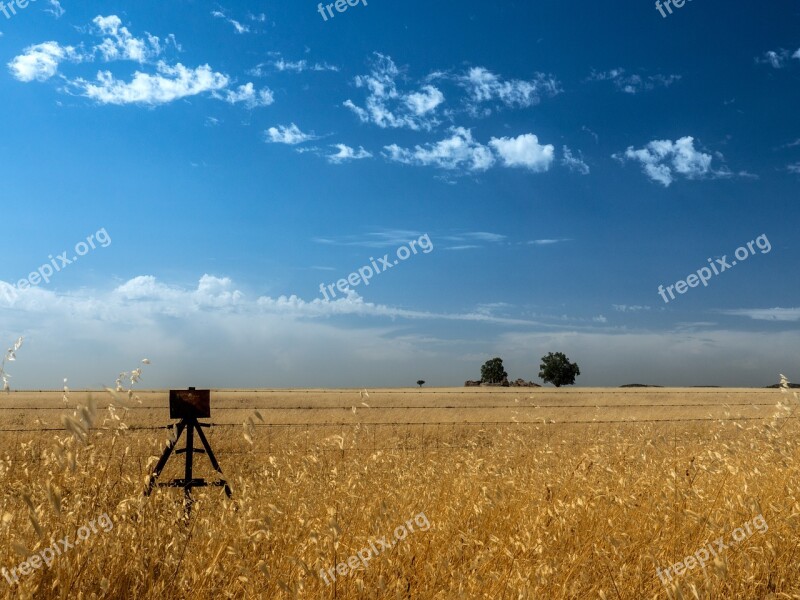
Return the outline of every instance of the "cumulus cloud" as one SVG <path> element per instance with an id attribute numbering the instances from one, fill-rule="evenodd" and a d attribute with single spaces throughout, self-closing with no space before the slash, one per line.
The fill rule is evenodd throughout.
<path id="1" fill-rule="evenodd" d="M 227 89 L 216 95 L 231 104 L 243 103 L 248 108 L 253 108 L 271 105 L 274 101 L 274 96 L 271 90 L 267 88 L 257 91 L 252 83 L 247 83 L 234 90 Z"/>
<path id="2" fill-rule="evenodd" d="M 179 63 L 175 67 L 159 61 L 156 75 L 136 71 L 130 81 L 117 80 L 110 71 L 102 71 L 98 73 L 96 83 L 78 79 L 73 83 L 82 90 L 82 94 L 103 104 L 121 105 L 126 104 L 141 104 L 156 105 L 171 102 L 178 99 L 211 91 L 218 91 L 228 87 L 229 79 L 226 75 L 213 71 L 209 65 L 203 65 L 194 69 L 186 67 Z"/>
<path id="3" fill-rule="evenodd" d="M 292 123 L 288 126 L 278 125 L 278 127 L 271 127 L 265 132 L 266 136 L 266 141 L 272 143 L 279 143 L 291 145 L 295 145 L 317 139 L 313 133 L 303 133 L 296 124 Z"/>
<path id="4" fill-rule="evenodd" d="M 328 161 L 336 164 L 351 160 L 363 159 L 372 157 L 372 154 L 360 146 L 358 150 L 344 144 L 339 143 L 332 146 L 338 149 L 336 153 L 327 156 Z"/>
<path id="5" fill-rule="evenodd" d="M 94 17 L 91 31 L 105 38 L 98 44 L 94 45 L 89 52 L 72 46 L 63 46 L 54 40 L 30 46 L 24 49 L 23 53 L 13 58 L 8 65 L 12 73 L 18 80 L 27 82 L 35 80 L 44 81 L 56 74 L 60 63 L 64 61 L 77 62 L 92 62 L 97 54 L 106 62 L 118 60 L 129 60 L 142 63 L 155 58 L 163 52 L 164 48 L 159 38 L 148 34 L 143 38 L 135 38 L 116 15 Z M 170 36 L 168 42 L 174 39 Z"/>
<path id="6" fill-rule="evenodd" d="M 24 49 L 23 53 L 13 58 L 8 64 L 9 70 L 16 79 L 23 82 L 44 81 L 52 77 L 57 73 L 60 63 L 66 60 L 77 62 L 83 60 L 81 55 L 73 46 L 61 46 L 58 42 L 50 41 L 39 44 L 31 45 Z"/>
<path id="7" fill-rule="evenodd" d="M 491 138 L 489 144 L 499 155 L 505 166 L 510 167 L 523 167 L 535 172 L 548 171 L 554 159 L 554 146 L 550 144 L 544 145 L 540 144 L 537 136 L 533 134 L 524 134 L 514 138 Z"/>
<path id="8" fill-rule="evenodd" d="M 505 167 L 524 167 L 533 172 L 545 172 L 549 169 L 554 159 L 554 147 L 550 144 L 542 145 L 535 134 L 523 134 L 514 138 L 491 138 L 487 146 L 473 139 L 471 130 L 463 127 L 452 127 L 450 137 L 434 143 L 416 145 L 413 149 L 403 148 L 396 144 L 384 146 L 384 156 L 390 160 L 405 164 L 423 166 L 432 166 L 448 170 L 485 171 L 494 166 L 498 158 Z"/>
<path id="9" fill-rule="evenodd" d="M 106 63 L 125 61 L 138 63 L 139 67 L 129 80 L 119 78 L 109 69 L 99 70 L 95 80 L 62 76 L 66 83 L 64 89 L 104 104 L 129 104 L 158 105 L 208 92 L 212 97 L 234 104 L 240 103 L 250 108 L 270 105 L 275 98 L 268 88 L 256 91 L 252 83 L 245 83 L 231 89 L 234 82 L 230 76 L 214 70 L 207 64 L 192 68 L 179 63 L 172 64 L 163 58 L 168 46 L 181 50 L 173 34 L 168 35 L 164 40 L 147 32 L 143 37 L 135 37 L 116 15 L 97 15 L 84 32 L 102 38 L 100 42 L 92 44 L 88 50 L 82 43 L 79 47 L 63 46 L 54 40 L 29 46 L 8 63 L 9 70 L 16 79 L 24 82 L 45 81 L 58 74 L 60 64 L 99 61 Z"/>
<path id="10" fill-rule="evenodd" d="M 659 74 L 653 75 L 628 74 L 624 68 L 616 68 L 610 70 L 601 72 L 593 71 L 587 81 L 611 81 L 617 90 L 629 94 L 635 94 L 645 91 L 649 91 L 661 87 L 668 87 L 681 79 L 681 75 L 663 75 Z"/>
<path id="11" fill-rule="evenodd" d="M 426 85 L 413 92 L 402 92 L 398 89 L 397 80 L 400 76 L 400 71 L 392 59 L 376 52 L 369 75 L 356 76 L 355 81 L 356 87 L 366 89 L 368 93 L 364 107 L 358 106 L 349 98 L 342 104 L 349 109 L 364 123 L 371 123 L 383 128 L 406 128 L 414 130 L 429 130 L 439 122 L 435 115 L 437 109 L 444 101 L 444 94 L 433 85 Z"/>
<path id="12" fill-rule="evenodd" d="M 644 148 L 636 149 L 632 146 L 628 147 L 623 155 L 612 155 L 619 160 L 631 160 L 640 163 L 644 172 L 650 179 L 667 187 L 680 175 L 688 179 L 696 179 L 708 176 L 721 176 L 726 173 L 722 171 L 715 172 L 711 169 L 712 155 L 695 150 L 693 137 L 685 136 L 675 141 L 667 140 L 655 140 L 648 143 Z"/>
<path id="13" fill-rule="evenodd" d="M 122 25 L 121 19 L 114 14 L 106 17 L 100 16 L 95 17 L 92 22 L 98 34 L 108 36 L 99 44 L 94 47 L 94 51 L 99 52 L 103 59 L 107 62 L 118 60 L 129 60 L 143 63 L 157 58 L 164 50 L 158 37 L 146 33 L 144 38 L 138 38 L 132 35 L 128 29 Z"/>
<path id="14" fill-rule="evenodd" d="M 62 316 L 73 314 L 87 316 L 97 310 L 97 318 L 113 323 L 139 317 L 182 316 L 193 313 L 236 313 L 253 317 L 269 313 L 304 318 L 322 318 L 340 315 L 436 320 L 479 321 L 513 324 L 536 324 L 531 321 L 507 318 L 497 318 L 478 313 L 438 313 L 403 309 L 367 302 L 353 290 L 348 290 L 344 296 L 331 300 L 315 299 L 305 300 L 296 295 L 264 296 L 249 298 L 235 286 L 230 278 L 204 274 L 194 289 L 164 283 L 150 275 L 137 276 L 121 284 L 108 293 L 74 294 L 62 296 L 43 288 L 31 288 L 20 290 L 10 284 L 0 281 L 0 309 L 12 308 L 21 312 L 36 313 L 52 312 Z"/>
<path id="15" fill-rule="evenodd" d="M 434 110 L 438 106 L 444 102 L 444 94 L 432 85 L 427 85 L 422 88 L 422 91 L 409 94 L 405 97 L 405 103 L 414 115 L 421 116 Z"/>
<path id="16" fill-rule="evenodd" d="M 497 102 L 508 107 L 526 108 L 538 104 L 543 96 L 556 96 L 560 91 L 559 82 L 552 76 L 537 72 L 532 80 L 504 79 L 483 67 L 473 67 L 464 75 L 458 78 L 460 85 L 466 89 L 469 95 L 471 109 L 476 111 L 481 103 Z"/>
<path id="17" fill-rule="evenodd" d="M 384 147 L 387 157 L 391 160 L 406 164 L 432 166 L 450 170 L 462 168 L 474 171 L 485 171 L 494 164 L 495 159 L 490 149 L 473 139 L 471 131 L 462 127 L 453 128 L 451 137 L 435 143 L 422 146 L 418 145 L 412 150 L 402 148 L 395 144 Z"/>

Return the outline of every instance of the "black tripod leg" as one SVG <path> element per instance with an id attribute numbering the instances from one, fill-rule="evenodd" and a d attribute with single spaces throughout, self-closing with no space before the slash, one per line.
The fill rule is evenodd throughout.
<path id="1" fill-rule="evenodd" d="M 185 425 L 182 420 L 178 425 L 178 430 L 175 442 L 171 441 L 165 449 L 154 470 L 150 477 L 148 487 L 145 492 L 145 496 L 149 496 L 154 488 L 157 479 L 160 475 L 173 451 L 185 428 Z"/>
<path id="2" fill-rule="evenodd" d="M 202 427 L 198 427 L 197 432 L 205 449 L 211 463 L 213 467 L 218 473 L 223 474 L 220 466 L 202 429 Z M 227 496 L 230 498 L 233 495 L 229 486 L 225 481 L 224 488 Z"/>

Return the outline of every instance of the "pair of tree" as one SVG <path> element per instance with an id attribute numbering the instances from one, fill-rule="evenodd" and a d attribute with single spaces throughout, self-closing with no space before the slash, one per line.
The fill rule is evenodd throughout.
<path id="1" fill-rule="evenodd" d="M 581 374 L 578 365 L 569 361 L 566 355 L 562 352 L 550 353 L 541 358 L 539 377 L 546 383 L 551 383 L 556 387 L 563 385 L 571 385 L 575 383 L 575 377 Z M 487 383 L 501 383 L 509 377 L 503 367 L 502 358 L 496 357 L 486 362 L 481 368 L 481 381 Z"/>

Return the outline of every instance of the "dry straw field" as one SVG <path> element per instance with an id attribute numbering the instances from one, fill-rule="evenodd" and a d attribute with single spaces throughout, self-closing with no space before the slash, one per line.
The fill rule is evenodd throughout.
<path id="1" fill-rule="evenodd" d="M 163 488 L 143 498 L 147 475 L 171 436 L 165 391 L 128 392 L 125 380 L 115 399 L 110 392 L 11 392 L 2 399 L 0 566 L 6 569 L 0 583 L 6 598 L 278 598 L 485 599 L 800 598 L 800 491 L 798 433 L 792 392 L 744 389 L 470 389 L 213 391 L 209 440 L 233 489 L 233 503 L 217 487 L 199 491 L 189 522 L 183 520 L 182 490 Z M 663 571 L 722 537 L 728 541 L 703 567 L 686 562 L 666 578 Z M 429 524 L 383 550 L 377 540 L 389 539 L 422 512 Z M 73 542 L 45 565 L 31 559 L 66 536 Z M 736 534 L 760 514 L 769 529 Z M 181 456 L 172 458 L 161 478 L 179 477 Z M 347 560 L 365 548 L 379 549 L 366 564 Z M 196 472 L 213 479 L 206 456 L 195 456 Z M 108 531 L 93 525 L 103 514 L 114 523 Z"/>

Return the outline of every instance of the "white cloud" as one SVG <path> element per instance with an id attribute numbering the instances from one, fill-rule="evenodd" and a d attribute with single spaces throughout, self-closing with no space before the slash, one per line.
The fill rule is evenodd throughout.
<path id="1" fill-rule="evenodd" d="M 423 87 L 421 92 L 412 93 L 406 96 L 405 100 L 406 104 L 416 116 L 422 116 L 436 109 L 437 106 L 444 102 L 444 94 L 432 85 L 427 85 Z"/>
<path id="2" fill-rule="evenodd" d="M 535 172 L 543 172 L 549 169 L 554 159 L 554 148 L 551 144 L 541 146 L 535 134 L 523 134 L 515 138 L 491 138 L 489 145 L 484 145 L 474 139 L 470 130 L 462 127 L 453 127 L 451 136 L 437 142 L 423 145 L 417 145 L 412 149 L 403 148 L 396 144 L 384 146 L 384 156 L 391 160 L 410 165 L 433 166 L 448 170 L 484 171 L 492 167 L 496 161 L 494 150 L 506 167 L 523 167 Z"/>
<path id="3" fill-rule="evenodd" d="M 602 72 L 592 71 L 587 81 L 612 81 L 618 91 L 630 94 L 635 94 L 645 91 L 649 91 L 659 87 L 668 87 L 681 79 L 681 75 L 671 75 L 665 76 L 660 74 L 643 76 L 636 74 L 627 74 L 625 69 L 621 68 L 617 68 Z"/>
<path id="4" fill-rule="evenodd" d="M 252 83 L 248 83 L 240 86 L 235 90 L 228 89 L 216 94 L 230 104 L 243 103 L 248 108 L 253 108 L 271 105 L 274 101 L 274 96 L 272 91 L 266 88 L 256 92 Z"/>
<path id="5" fill-rule="evenodd" d="M 528 245 L 535 245 L 540 246 L 551 245 L 572 240 L 560 237 L 560 239 L 540 239 L 532 240 L 527 242 Z"/>
<path id="6" fill-rule="evenodd" d="M 173 65 L 162 59 L 157 60 L 171 44 L 178 50 L 182 49 L 171 33 L 163 40 L 148 33 L 140 38 L 131 34 L 117 15 L 98 15 L 92 21 L 87 31 L 103 38 L 100 43 L 92 46 L 90 50 L 60 45 L 56 40 L 30 46 L 8 63 L 9 70 L 16 79 L 26 82 L 47 80 L 58 74 L 60 65 L 65 62 L 90 62 L 98 59 L 104 62 L 129 61 L 139 63 L 141 70 L 136 70 L 129 81 L 118 78 L 109 70 L 101 70 L 94 81 L 79 78 L 71 79 L 63 77 L 66 82 L 64 89 L 105 104 L 134 104 L 157 105 L 208 92 L 215 98 L 234 104 L 241 103 L 249 108 L 268 105 L 274 103 L 274 97 L 268 87 L 256 92 L 252 83 L 246 83 L 229 90 L 232 80 L 227 74 L 214 71 L 208 64 L 193 68 L 177 63 Z M 146 73 L 144 67 L 155 71 Z"/>
<path id="7" fill-rule="evenodd" d="M 678 175 L 691 179 L 696 179 L 707 176 L 724 176 L 725 172 L 715 172 L 711 169 L 712 155 L 697 151 L 694 147 L 694 137 L 686 136 L 675 141 L 665 140 L 655 140 L 648 143 L 644 148 L 636 149 L 632 146 L 628 147 L 623 156 L 613 155 L 617 159 L 622 160 L 627 159 L 637 161 L 642 165 L 644 173 L 652 180 L 668 187 Z"/>
<path id="8" fill-rule="evenodd" d="M 222 19 L 232 25 L 237 34 L 249 33 L 250 31 L 249 27 L 239 22 L 234 19 L 228 17 L 221 11 L 216 10 L 211 12 L 211 14 L 213 17 Z"/>
<path id="9" fill-rule="evenodd" d="M 477 232 L 465 232 L 452 235 L 447 235 L 437 236 L 437 238 L 450 241 L 476 241 L 496 243 L 504 242 L 507 238 L 505 235 L 488 232 L 479 231 Z"/>
<path id="10" fill-rule="evenodd" d="M 338 152 L 327 156 L 329 162 L 336 163 L 340 163 L 345 161 L 363 159 L 372 157 L 372 154 L 367 151 L 361 146 L 356 150 L 344 144 L 339 143 L 332 146 L 338 148 Z"/>
<path id="11" fill-rule="evenodd" d="M 345 246 L 387 249 L 392 249 L 402 245 L 408 244 L 410 240 L 417 239 L 425 234 L 418 231 L 398 229 L 391 229 L 365 233 L 358 235 L 341 236 L 336 238 L 313 238 L 313 242 L 328 245 Z"/>
<path id="12" fill-rule="evenodd" d="M 143 63 L 157 58 L 163 51 L 160 39 L 147 33 L 145 38 L 138 38 L 132 35 L 127 28 L 123 26 L 120 18 L 114 14 L 106 17 L 98 15 L 92 21 L 98 34 L 108 36 L 98 45 L 94 46 L 94 51 L 99 52 L 106 62 L 118 60 L 129 60 Z"/>
<path id="13" fill-rule="evenodd" d="M 524 108 L 538 104 L 543 96 L 555 96 L 560 92 L 559 83 L 551 76 L 537 72 L 532 80 L 505 80 L 483 67 L 473 67 L 463 76 L 459 77 L 459 82 L 469 93 L 473 110 L 477 110 L 477 105 L 486 102 L 497 101 L 509 107 L 517 107 Z"/>
<path id="14" fill-rule="evenodd" d="M 368 303 L 353 292 L 330 302 L 287 296 L 251 298 L 226 277 L 206 275 L 195 285 L 187 287 L 166 283 L 146 275 L 132 279 L 109 291 L 85 289 L 62 294 L 39 287 L 22 291 L 0 281 L 0 314 L 6 329 L 23 335 L 37 351 L 16 362 L 14 387 L 32 389 L 57 387 L 66 375 L 73 387 L 97 386 L 98 382 L 109 382 L 136 357 L 148 356 L 152 363 L 145 374 L 145 385 L 156 389 L 174 385 L 176 372 L 189 385 L 204 387 L 312 387 L 400 386 L 416 379 L 420 369 L 434 370 L 441 385 L 456 385 L 476 372 L 484 358 L 501 352 L 510 372 L 530 368 L 531 348 L 556 348 L 587 369 L 581 380 L 582 385 L 605 386 L 636 382 L 669 385 L 765 385 L 776 381 L 780 371 L 791 375 L 794 354 L 800 342 L 800 331 L 736 331 L 726 330 L 610 331 L 593 326 L 559 325 L 537 330 L 544 325 L 528 320 L 498 317 L 494 306 L 480 305 L 465 313 L 436 313 Z M 456 336 L 439 337 L 436 328 L 450 322 L 460 323 Z M 484 327 L 469 328 L 469 323 L 503 325 L 486 335 Z M 423 336 L 408 331 L 415 322 L 427 331 Z"/>
<path id="15" fill-rule="evenodd" d="M 286 61 L 282 58 L 278 60 L 273 62 L 273 64 L 278 71 L 289 71 L 302 72 L 308 68 L 308 64 L 306 60 L 293 61 Z"/>
<path id="16" fill-rule="evenodd" d="M 784 67 L 790 56 L 790 51 L 783 49 L 771 50 L 766 52 L 761 56 L 756 58 L 756 63 L 763 64 L 768 64 L 775 69 L 780 69 Z M 797 58 L 800 50 L 791 57 Z"/>
<path id="17" fill-rule="evenodd" d="M 61 5 L 59 0 L 48 0 L 49 8 L 45 8 L 45 12 L 52 15 L 57 19 L 61 17 L 66 12 Z"/>
<path id="18" fill-rule="evenodd" d="M 318 298 L 308 301 L 294 295 L 277 297 L 261 296 L 254 300 L 247 298 L 244 293 L 236 289 L 230 278 L 205 274 L 200 279 L 196 289 L 187 289 L 181 286 L 166 284 L 149 275 L 137 276 L 118 286 L 106 295 L 91 295 L 74 294 L 61 296 L 43 288 L 29 288 L 22 291 L 7 283 L 0 281 L 0 309 L 11 308 L 24 312 L 52 312 L 62 316 L 73 314 L 80 317 L 92 315 L 94 310 L 98 319 L 112 322 L 147 317 L 165 316 L 172 317 L 196 313 L 235 313 L 256 317 L 265 314 L 289 315 L 300 318 L 321 318 L 339 315 L 353 315 L 379 317 L 438 320 L 475 321 L 531 325 L 536 323 L 520 319 L 498 318 L 478 313 L 438 313 L 402 309 L 366 302 L 354 290 L 348 290 L 345 296 L 328 301 Z"/>
<path id="19" fill-rule="evenodd" d="M 299 73 L 305 71 L 329 71 L 338 72 L 339 68 L 325 62 L 321 63 L 310 63 L 304 59 L 297 61 L 288 61 L 280 58 L 272 63 L 276 70 L 282 72 L 286 71 Z M 265 65 L 261 64 L 256 67 L 255 72 L 260 76 L 264 74 L 262 68 Z"/>
<path id="20" fill-rule="evenodd" d="M 800 162 L 798 162 L 788 165 L 787 164 L 787 169 L 790 173 L 799 174 L 800 174 Z"/>
<path id="21" fill-rule="evenodd" d="M 538 137 L 533 134 L 524 134 L 514 138 L 492 138 L 488 144 L 495 149 L 506 167 L 524 167 L 536 172 L 548 171 L 554 159 L 554 146 L 549 144 L 545 145 L 539 144 Z"/>
<path id="22" fill-rule="evenodd" d="M 460 127 L 452 129 L 452 136 L 436 143 L 423 146 L 417 145 L 412 151 L 393 144 L 385 147 L 389 159 L 406 164 L 433 166 L 445 169 L 456 169 L 463 168 L 474 171 L 485 171 L 493 165 L 495 160 L 490 149 L 474 140 L 470 130 Z"/>
<path id="23" fill-rule="evenodd" d="M 591 172 L 589 166 L 583 161 L 582 156 L 578 158 L 573 156 L 570 149 L 566 145 L 562 147 L 563 155 L 561 163 L 572 171 L 577 172 L 583 175 L 587 175 Z"/>
<path id="24" fill-rule="evenodd" d="M 213 71 L 209 65 L 203 65 L 194 69 L 188 68 L 179 63 L 172 67 L 163 62 L 159 62 L 157 66 L 158 74 L 154 75 L 136 71 L 131 82 L 118 81 L 109 70 L 98 72 L 96 84 L 79 79 L 73 83 L 82 90 L 82 94 L 103 104 L 144 104 L 155 105 L 167 103 L 178 99 L 207 92 L 221 90 L 228 86 L 229 80 L 226 75 Z"/>
<path id="25" fill-rule="evenodd" d="M 61 46 L 58 42 L 50 41 L 30 46 L 24 49 L 23 54 L 14 57 L 8 64 L 9 70 L 16 79 L 23 82 L 44 81 L 52 77 L 57 73 L 60 63 L 66 60 L 78 62 L 82 59 L 80 55 L 73 46 Z"/>
<path id="26" fill-rule="evenodd" d="M 647 311 L 651 310 L 651 307 L 646 305 L 634 305 L 616 304 L 611 305 L 616 311 L 625 313 L 628 312 L 634 312 Z"/>
<path id="27" fill-rule="evenodd" d="M 418 92 L 402 93 L 398 89 L 396 81 L 400 75 L 400 71 L 390 57 L 375 52 L 375 57 L 369 74 L 355 77 L 355 87 L 368 89 L 365 107 L 358 106 L 349 98 L 342 104 L 348 108 L 364 123 L 372 123 L 382 128 L 406 128 L 414 130 L 429 130 L 439 123 L 435 115 L 436 110 L 444 101 L 444 94 L 433 85 L 425 85 Z"/>
<path id="28" fill-rule="evenodd" d="M 777 307 L 769 309 L 739 309 L 725 310 L 719 311 L 723 314 L 747 317 L 754 320 L 788 322 L 795 322 L 800 321 L 800 308 L 782 308 Z"/>
<path id="29" fill-rule="evenodd" d="M 266 141 L 273 143 L 281 143 L 290 145 L 294 145 L 317 139 L 316 135 L 304 133 L 292 122 L 288 127 L 281 125 L 277 127 L 270 127 L 266 132 Z"/>

